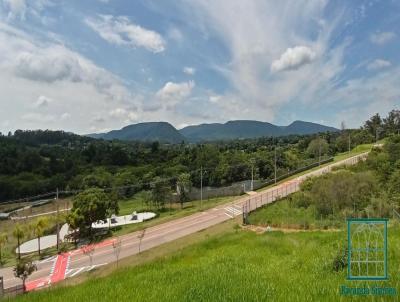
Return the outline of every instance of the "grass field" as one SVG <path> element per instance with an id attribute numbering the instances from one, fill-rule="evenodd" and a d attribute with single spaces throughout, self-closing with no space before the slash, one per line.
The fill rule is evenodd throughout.
<path id="1" fill-rule="evenodd" d="M 249 223 L 254 225 L 267 226 L 292 229 L 314 229 L 341 228 L 345 226 L 345 219 L 338 220 L 333 218 L 329 219 L 318 217 L 315 208 L 312 204 L 308 208 L 296 207 L 290 203 L 287 199 L 282 199 L 272 204 L 264 206 L 256 211 L 249 214 Z"/>
<path id="2" fill-rule="evenodd" d="M 260 235 L 246 230 L 234 231 L 232 221 L 210 229 L 212 236 L 202 236 L 195 242 L 182 248 L 171 249 L 171 246 L 162 246 L 144 253 L 138 257 L 159 253 L 155 260 L 144 264 L 118 269 L 106 277 L 101 277 L 101 270 L 87 275 L 88 280 L 75 286 L 59 286 L 46 290 L 18 297 L 16 301 L 231 301 L 346 301 L 352 298 L 340 296 L 338 288 L 342 285 L 361 287 L 367 282 L 346 281 L 346 271 L 335 272 L 332 268 L 333 261 L 341 246 L 346 244 L 346 232 L 304 232 L 296 233 L 268 232 Z M 396 226 L 389 229 L 389 281 L 368 283 L 371 285 L 400 288 L 400 264 L 399 257 L 400 240 L 398 236 L 400 228 Z M 374 301 L 397 301 L 397 297 L 387 298 Z M 138 258 L 131 258 L 122 263 L 128 265 Z M 178 247 L 185 243 L 185 238 L 175 243 Z M 358 297 L 351 301 L 365 301 L 366 297 Z M 164 248 L 165 252 L 160 254 Z"/>

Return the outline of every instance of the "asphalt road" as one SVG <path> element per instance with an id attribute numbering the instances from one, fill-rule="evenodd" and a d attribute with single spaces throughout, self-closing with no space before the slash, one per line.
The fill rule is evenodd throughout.
<path id="1" fill-rule="evenodd" d="M 143 231 L 134 232 L 120 237 L 121 243 L 119 258 L 120 259 L 139 253 L 139 243 L 141 251 L 149 249 L 202 230 L 238 216 L 242 214 L 243 209 L 247 208 L 250 211 L 261 206 L 261 205 L 273 202 L 276 198 L 285 196 L 299 190 L 299 184 L 304 181 L 307 177 L 320 175 L 331 171 L 332 167 L 345 164 L 350 165 L 354 164 L 368 154 L 364 153 L 310 172 L 259 192 L 254 192 L 230 203 L 218 206 L 205 211 L 157 225 L 146 229 L 143 236 Z M 116 239 L 109 239 L 94 246 L 93 253 L 91 257 L 80 249 L 42 261 L 37 264 L 38 270 L 31 275 L 27 282 L 27 286 L 28 290 L 34 290 L 63 280 L 66 278 L 73 277 L 97 267 L 116 261 L 117 260 L 113 243 Z M 20 279 L 14 277 L 12 268 L 5 268 L 0 270 L 0 276 L 4 277 L 5 289 L 21 283 Z"/>

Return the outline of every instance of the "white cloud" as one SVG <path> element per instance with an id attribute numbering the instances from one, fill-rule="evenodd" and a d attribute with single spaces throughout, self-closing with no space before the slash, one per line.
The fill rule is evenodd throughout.
<path id="1" fill-rule="evenodd" d="M 47 20 L 48 17 L 44 17 L 40 16 L 40 12 L 45 8 L 49 6 L 54 6 L 53 2 L 50 0 L 0 0 L 0 7 L 2 3 L 4 10 L 7 14 L 7 19 L 9 20 L 18 19 L 25 20 L 28 15 L 36 17 L 40 19 Z"/>
<path id="2" fill-rule="evenodd" d="M 19 17 L 24 20 L 27 7 L 25 0 L 3 0 L 3 4 L 9 11 L 8 18 L 13 19 L 11 18 Z"/>
<path id="3" fill-rule="evenodd" d="M 221 0 L 194 0 L 186 3 L 185 11 L 187 20 L 197 25 L 197 29 L 210 39 L 217 39 L 226 53 L 222 64 L 219 56 L 209 58 L 211 67 L 222 75 L 229 84 L 218 104 L 219 110 L 215 115 L 217 119 L 244 118 L 273 121 L 280 107 L 290 102 L 305 103 L 324 98 L 324 94 L 332 88 L 344 69 L 343 54 L 348 42 L 345 38 L 342 43 L 335 43 L 333 49 L 331 42 L 333 34 L 343 23 L 343 13 L 340 6 L 331 9 L 335 12 L 326 17 L 325 10 L 328 4 L 326 0 L 268 1 L 250 0 L 246 1 L 236 0 L 227 1 Z M 292 72 L 272 72 L 271 67 L 275 60 L 273 71 L 292 69 Z M 294 56 L 289 56 L 289 51 L 283 55 L 290 47 Z M 300 68 L 301 64 L 311 63 L 304 68 Z"/>
<path id="4" fill-rule="evenodd" d="M 60 119 L 63 120 L 69 119 L 71 116 L 68 112 L 63 112 L 65 113 L 61 114 Z"/>
<path id="5" fill-rule="evenodd" d="M 219 103 L 222 98 L 222 96 L 218 95 L 211 95 L 209 98 L 210 103 Z"/>
<path id="6" fill-rule="evenodd" d="M 186 98 L 190 96 L 192 90 L 195 86 L 195 81 L 187 81 L 189 82 L 176 83 L 172 82 L 168 82 L 156 93 L 156 97 L 163 102 L 163 106 L 164 105 L 169 109 L 173 108 L 176 105 Z"/>
<path id="7" fill-rule="evenodd" d="M 8 26 L 2 25 L 0 28 L 0 67 L 12 73 L 17 77 L 36 82 L 51 83 L 59 82 L 84 83 L 95 87 L 99 92 L 108 96 L 109 98 L 121 101 L 121 100 L 130 98 L 128 90 L 123 85 L 121 80 L 116 76 L 104 69 L 96 65 L 91 61 L 77 53 L 59 44 L 51 44 L 44 46 L 35 43 L 22 33 L 14 30 Z"/>
<path id="8" fill-rule="evenodd" d="M 116 17 L 109 15 L 100 15 L 96 18 L 86 18 L 84 22 L 104 39 L 110 43 L 118 45 L 134 47 L 142 47 L 154 53 L 164 52 L 166 45 L 164 40 L 160 34 L 154 31 L 144 28 L 139 25 L 132 23 L 127 17 L 121 16 Z"/>
<path id="9" fill-rule="evenodd" d="M 392 40 L 396 37 L 396 34 L 392 32 L 379 32 L 371 34 L 370 39 L 371 42 L 375 44 L 382 45 L 387 43 Z"/>
<path id="10" fill-rule="evenodd" d="M 0 120 L 13 120 L 9 127 L 3 126 L 3 131 L 14 130 L 18 127 L 24 129 L 62 129 L 86 134 L 95 124 L 92 116 L 108 116 L 109 112 L 115 108 L 130 108 L 140 105 L 141 96 L 133 94 L 116 75 L 100 67 L 85 57 L 61 44 L 55 43 L 51 40 L 33 39 L 30 35 L 9 25 L 0 22 L 0 82 L 2 98 L 12 101 L 12 106 L 7 106 L 7 110 L 0 109 Z M 109 120 L 107 126 L 115 128 L 121 127 L 127 119 L 133 119 L 133 113 L 127 114 L 124 120 Z M 35 101 L 31 96 L 40 96 Z M 72 116 L 74 123 L 69 122 Z"/>
<path id="11" fill-rule="evenodd" d="M 137 121 L 138 120 L 138 116 L 136 112 L 132 110 L 128 110 L 124 108 L 116 108 L 109 112 L 110 117 L 114 118 L 115 119 L 123 120 L 125 123 Z"/>
<path id="12" fill-rule="evenodd" d="M 36 101 L 35 100 L 34 107 L 39 108 L 43 108 L 48 106 L 53 100 L 45 96 L 41 95 L 41 97 L 40 95 Z"/>
<path id="13" fill-rule="evenodd" d="M 35 113 L 31 112 L 33 113 L 27 113 L 23 115 L 22 115 L 21 119 L 27 121 L 27 122 L 35 124 L 39 122 L 45 122 L 47 123 L 56 121 L 56 116 L 49 114 Z"/>
<path id="14" fill-rule="evenodd" d="M 340 121 L 344 120 L 348 123 L 350 127 L 358 127 L 373 114 L 378 112 L 382 115 L 386 115 L 390 110 L 399 108 L 400 86 L 400 68 L 391 68 L 372 75 L 347 81 L 342 87 L 332 92 L 329 98 L 331 103 L 338 103 L 346 101 L 346 105 L 341 112 L 337 113 L 336 120 Z"/>
<path id="15" fill-rule="evenodd" d="M 381 59 L 376 59 L 367 65 L 367 69 L 370 70 L 377 70 L 389 67 L 392 65 L 389 61 Z"/>
<path id="16" fill-rule="evenodd" d="M 175 27 L 173 27 L 169 29 L 168 34 L 168 38 L 176 42 L 182 42 L 183 40 L 183 35 L 181 31 L 177 28 Z"/>
<path id="17" fill-rule="evenodd" d="M 188 75 L 194 75 L 196 73 L 196 69 L 192 67 L 184 67 L 183 70 L 184 73 Z"/>
<path id="18" fill-rule="evenodd" d="M 271 67 L 271 72 L 276 72 L 288 70 L 296 70 L 302 66 L 310 63 L 316 58 L 316 54 L 313 50 L 308 47 L 302 46 L 297 46 L 293 48 L 289 48 L 281 55 L 279 59 L 272 62 Z"/>

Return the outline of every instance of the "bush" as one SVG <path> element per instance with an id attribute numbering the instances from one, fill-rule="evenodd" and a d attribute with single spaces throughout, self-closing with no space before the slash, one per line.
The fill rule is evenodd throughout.
<path id="1" fill-rule="evenodd" d="M 340 248 L 338 252 L 334 258 L 333 263 L 333 267 L 332 265 L 333 270 L 337 272 L 341 271 L 347 267 L 348 256 L 348 252 L 347 248 Z"/>

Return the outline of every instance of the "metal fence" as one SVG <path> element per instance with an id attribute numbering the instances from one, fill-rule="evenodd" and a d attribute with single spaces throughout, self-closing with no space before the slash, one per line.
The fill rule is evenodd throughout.
<path id="1" fill-rule="evenodd" d="M 265 205 L 270 204 L 280 199 L 300 190 L 300 184 L 308 178 L 322 175 L 331 172 L 333 168 L 341 166 L 349 166 L 357 164 L 360 160 L 366 160 L 368 153 L 367 152 L 349 158 L 314 171 L 308 173 L 302 176 L 296 178 L 292 180 L 289 180 L 270 189 L 259 193 L 251 197 L 244 201 L 242 205 L 243 220 L 246 224 L 248 221 L 248 213 L 257 209 Z"/>

